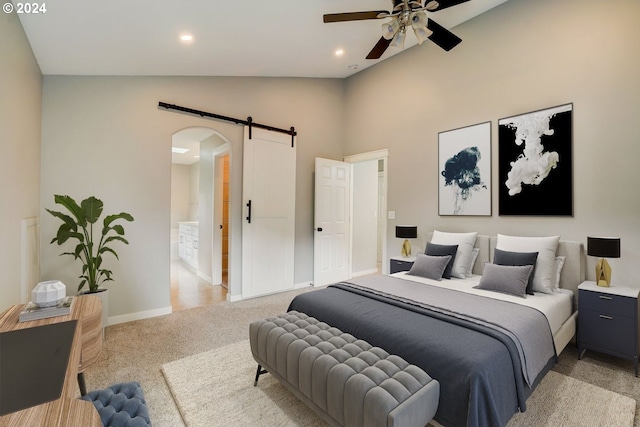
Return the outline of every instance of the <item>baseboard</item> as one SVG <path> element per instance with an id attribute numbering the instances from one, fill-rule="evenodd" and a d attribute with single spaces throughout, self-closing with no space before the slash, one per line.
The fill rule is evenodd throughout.
<path id="1" fill-rule="evenodd" d="M 313 286 L 313 284 L 309 282 L 302 282 L 294 285 L 294 289 L 299 289 Z"/>
<path id="2" fill-rule="evenodd" d="M 211 277 L 206 275 L 199 271 L 198 270 L 197 275 L 198 277 L 206 281 L 207 283 L 212 284 L 213 281 Z"/>
<path id="3" fill-rule="evenodd" d="M 242 296 L 240 295 L 230 295 L 231 294 L 227 293 L 227 298 L 226 296 L 227 301 L 232 302 L 236 302 L 242 300 Z"/>
<path id="4" fill-rule="evenodd" d="M 377 269 L 363 270 L 365 271 L 356 272 L 352 272 L 352 277 L 358 277 L 375 274 L 378 274 L 378 269 L 376 268 Z"/>
<path id="5" fill-rule="evenodd" d="M 164 315 L 171 314 L 173 311 L 171 306 L 163 308 L 138 312 L 117 316 L 110 316 L 107 321 L 107 326 L 138 320 L 160 316 Z"/>
<path id="6" fill-rule="evenodd" d="M 276 294 L 293 290 L 300 289 L 313 286 L 313 284 L 309 282 L 302 282 L 294 285 L 293 289 L 278 291 L 261 295 L 252 296 L 252 297 L 243 298 L 242 295 L 230 295 L 228 292 L 226 298 L 228 302 L 235 302 L 240 301 L 244 299 L 249 299 L 263 297 Z"/>

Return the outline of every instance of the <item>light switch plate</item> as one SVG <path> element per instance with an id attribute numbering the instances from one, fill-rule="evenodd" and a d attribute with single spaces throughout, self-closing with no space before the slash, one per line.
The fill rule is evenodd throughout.
<path id="1" fill-rule="evenodd" d="M 395 213 L 396 215 L 395 211 L 388 211 L 388 219 L 391 220 L 395 220 Z"/>

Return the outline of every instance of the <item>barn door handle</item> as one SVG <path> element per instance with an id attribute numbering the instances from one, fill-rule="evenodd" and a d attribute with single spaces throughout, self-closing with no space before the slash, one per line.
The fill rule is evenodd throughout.
<path id="1" fill-rule="evenodd" d="M 248 216 L 246 218 L 249 224 L 250 222 L 251 224 L 251 211 L 252 203 L 250 199 L 246 205 L 248 208 Z"/>

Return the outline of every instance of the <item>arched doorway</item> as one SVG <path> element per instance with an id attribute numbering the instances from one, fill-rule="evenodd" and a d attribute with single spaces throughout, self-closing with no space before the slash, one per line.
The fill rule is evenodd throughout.
<path id="1" fill-rule="evenodd" d="M 174 311 L 192 307 L 211 304 L 225 300 L 228 277 L 225 267 L 228 263 L 229 204 L 230 170 L 231 166 L 230 151 L 230 141 L 216 130 L 205 127 L 190 127 L 178 131 L 172 135 L 171 212 L 171 303 Z"/>

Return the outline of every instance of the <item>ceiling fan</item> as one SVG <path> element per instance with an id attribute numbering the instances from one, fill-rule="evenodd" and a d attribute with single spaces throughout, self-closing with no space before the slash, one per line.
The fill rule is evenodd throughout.
<path id="1" fill-rule="evenodd" d="M 436 12 L 468 1 L 470 0 L 423 0 L 416 1 L 404 0 L 392 0 L 393 8 L 391 12 L 383 10 L 326 14 L 322 17 L 324 23 L 391 18 L 391 20 L 382 24 L 382 37 L 368 54 L 367 59 L 379 59 L 389 46 L 403 48 L 407 26 L 412 28 L 419 44 L 428 39 L 446 51 L 450 50 L 462 41 L 459 37 L 427 17 L 425 11 Z"/>

